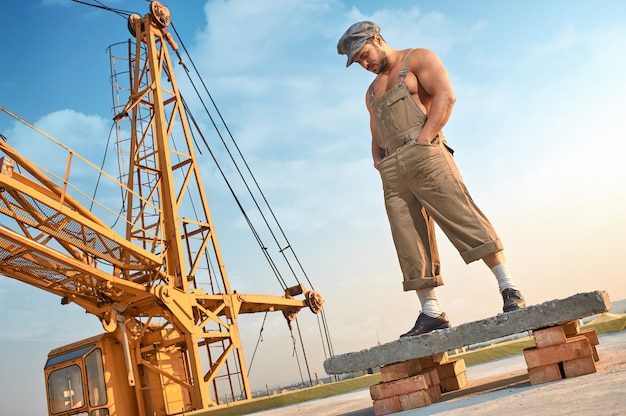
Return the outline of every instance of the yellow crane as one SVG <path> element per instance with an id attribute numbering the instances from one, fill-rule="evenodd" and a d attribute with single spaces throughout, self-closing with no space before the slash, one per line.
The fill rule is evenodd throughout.
<path id="1" fill-rule="evenodd" d="M 115 120 L 129 122 L 128 165 L 118 184 L 123 191 L 125 203 L 125 235 L 121 235 L 73 197 L 68 181 L 76 154 L 67 148 L 65 177 L 53 177 L 21 155 L 5 141 L 0 140 L 0 213 L 12 220 L 12 226 L 0 225 L 0 273 L 62 297 L 62 303 L 73 302 L 99 318 L 106 332 L 101 335 L 51 351 L 45 368 L 46 384 L 50 415 L 129 416 L 173 415 L 220 405 L 224 396 L 237 396 L 236 389 L 244 399 L 252 398 L 238 327 L 238 315 L 281 310 L 289 320 L 301 309 L 307 307 L 319 314 L 323 302 L 319 294 L 301 284 L 286 288 L 282 295 L 239 294 L 230 286 L 218 244 L 182 98 L 176 82 L 170 48 L 177 53 L 177 46 L 167 29 L 170 24 L 169 10 L 155 0 L 146 16 L 131 15 L 127 24 L 136 41 L 129 43 L 130 88 L 128 101 L 117 113 Z M 183 145 L 173 143 L 174 132 L 184 137 Z M 212 282 L 208 291 L 202 281 Z"/>

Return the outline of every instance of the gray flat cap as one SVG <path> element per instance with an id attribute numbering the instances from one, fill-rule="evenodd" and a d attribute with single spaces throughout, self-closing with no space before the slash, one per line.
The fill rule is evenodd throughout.
<path id="1" fill-rule="evenodd" d="M 349 28 L 340 39 L 337 45 L 337 50 L 339 54 L 344 54 L 348 56 L 346 67 L 350 66 L 353 62 L 354 55 L 364 46 L 367 40 L 380 33 L 380 29 L 377 24 L 369 21 L 362 21 L 354 24 Z"/>

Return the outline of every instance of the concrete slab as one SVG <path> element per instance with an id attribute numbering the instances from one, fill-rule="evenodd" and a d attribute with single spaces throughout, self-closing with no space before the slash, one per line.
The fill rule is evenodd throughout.
<path id="1" fill-rule="evenodd" d="M 440 330 L 414 337 L 401 339 L 364 350 L 331 357 L 324 362 L 324 369 L 329 374 L 339 374 L 353 372 L 432 355 L 495 339 L 529 331 L 554 326 L 610 310 L 611 304 L 607 292 L 603 291 L 585 292 L 563 299 L 557 299 L 481 320 L 467 323 L 448 329 Z"/>

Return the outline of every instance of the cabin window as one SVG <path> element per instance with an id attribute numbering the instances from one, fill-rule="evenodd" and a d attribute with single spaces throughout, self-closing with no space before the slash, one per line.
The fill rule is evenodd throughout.
<path id="1" fill-rule="evenodd" d="M 48 386 L 50 410 L 52 414 L 57 414 L 66 411 L 79 408 L 84 406 L 85 402 L 83 391 L 82 374 L 80 367 L 74 364 L 67 367 L 56 370 L 51 373 L 48 378 Z"/>
<path id="2" fill-rule="evenodd" d="M 89 353 L 85 358 L 85 367 L 87 379 L 88 394 L 90 407 L 95 407 L 105 405 L 107 404 L 107 394 L 105 382 L 102 358 L 102 351 L 98 348 Z"/>

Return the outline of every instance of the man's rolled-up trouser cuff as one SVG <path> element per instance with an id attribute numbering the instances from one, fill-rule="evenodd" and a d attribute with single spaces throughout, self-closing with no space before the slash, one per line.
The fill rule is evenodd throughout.
<path id="1" fill-rule="evenodd" d="M 499 252 L 503 250 L 503 246 L 500 239 L 496 239 L 480 246 L 460 253 L 462 257 L 466 264 L 468 264 L 474 261 L 479 260 L 491 254 Z"/>
<path id="2" fill-rule="evenodd" d="M 443 280 L 441 276 L 437 275 L 438 276 L 418 278 L 403 281 L 403 290 L 406 291 L 418 290 L 428 288 L 435 287 L 443 285 Z"/>

